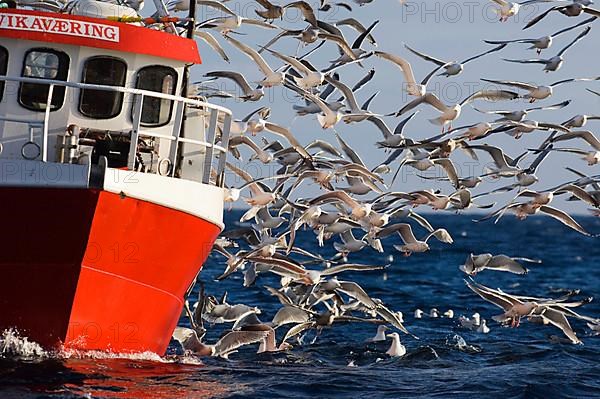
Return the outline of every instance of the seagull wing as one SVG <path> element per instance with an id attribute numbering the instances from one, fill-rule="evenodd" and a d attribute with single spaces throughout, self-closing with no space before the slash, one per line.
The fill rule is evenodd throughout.
<path id="1" fill-rule="evenodd" d="M 551 7 L 551 8 L 540 14 L 532 19 L 527 23 L 523 29 L 524 30 L 525 30 L 533 26 L 539 22 L 543 19 L 550 13 L 553 11 L 560 9 L 562 7 Z"/>
<path id="2" fill-rule="evenodd" d="M 418 242 L 418 241 L 414 235 L 414 234 L 410 225 L 406 223 L 402 223 L 398 224 L 398 232 L 402 240 L 405 244 L 409 244 Z"/>
<path id="3" fill-rule="evenodd" d="M 359 35 L 352 45 L 352 49 L 360 49 L 362 45 L 362 44 L 367 37 L 371 35 L 372 30 L 376 27 L 379 22 L 379 20 L 377 20 L 371 24 L 366 30 Z"/>
<path id="4" fill-rule="evenodd" d="M 257 183 L 256 183 L 251 175 L 245 171 L 228 162 L 227 161 L 226 166 L 232 171 L 248 183 L 249 188 L 255 196 L 264 193 L 264 192 Z"/>
<path id="5" fill-rule="evenodd" d="M 571 47 L 586 36 L 591 30 L 591 26 L 590 28 L 589 26 L 583 30 L 577 37 L 566 46 L 562 49 L 560 51 L 557 55 L 560 57 L 561 56 Z"/>
<path id="6" fill-rule="evenodd" d="M 581 200 L 595 207 L 600 206 L 600 205 L 596 199 L 581 187 L 571 184 L 567 184 L 557 189 L 555 192 L 557 194 L 564 192 L 569 192 Z"/>
<path id="7" fill-rule="evenodd" d="M 352 208 L 359 206 L 357 202 L 350 197 L 346 192 L 337 190 L 339 191 L 333 191 L 322 195 L 312 199 L 309 203 L 310 205 L 314 205 L 322 203 L 338 202 L 342 202 Z"/>
<path id="8" fill-rule="evenodd" d="M 265 129 L 271 132 L 286 138 L 290 144 L 300 155 L 306 159 L 310 159 L 311 157 L 306 150 L 297 140 L 293 134 L 287 129 L 279 125 L 269 122 L 265 122 Z"/>
<path id="9" fill-rule="evenodd" d="M 233 11 L 219 1 L 211 0 L 196 0 L 197 5 L 203 5 L 218 9 L 219 10 L 233 16 L 238 16 Z"/>
<path id="10" fill-rule="evenodd" d="M 337 139 L 340 145 L 342 150 L 350 160 L 356 164 L 362 165 L 362 166 L 366 165 L 364 163 L 356 151 L 345 142 L 340 135 L 336 132 L 335 133 L 336 139 Z"/>
<path id="11" fill-rule="evenodd" d="M 305 75 L 315 71 L 310 69 L 304 64 L 297 59 L 293 57 L 285 55 L 273 50 L 267 49 L 266 50 L 276 57 L 287 63 L 299 72 Z"/>
<path id="12" fill-rule="evenodd" d="M 227 357 L 227 355 L 241 347 L 262 341 L 269 333 L 266 331 L 231 331 L 221 338 L 215 345 L 214 356 Z"/>
<path id="13" fill-rule="evenodd" d="M 328 276 L 333 275 L 347 271 L 367 271 L 380 270 L 385 269 L 385 266 L 368 265 L 358 264 L 343 264 L 337 265 L 320 271 L 321 276 Z"/>
<path id="14" fill-rule="evenodd" d="M 348 86 L 341 82 L 328 76 L 324 79 L 342 92 L 349 107 L 352 112 L 360 112 L 361 109 L 357 103 L 356 99 L 352 90 Z"/>
<path id="15" fill-rule="evenodd" d="M 316 16 L 313 9 L 310 4 L 305 1 L 295 1 L 285 6 L 285 8 L 295 8 L 299 9 L 302 13 L 306 21 L 315 27 L 318 25 Z"/>
<path id="16" fill-rule="evenodd" d="M 496 80 L 486 79 L 482 78 L 481 80 L 487 82 L 502 85 L 515 87 L 526 90 L 533 90 L 537 88 L 537 86 L 521 82 L 513 81 L 508 81 Z"/>
<path id="17" fill-rule="evenodd" d="M 301 308 L 294 306 L 282 306 L 275 315 L 272 321 L 273 328 L 277 328 L 283 325 L 292 323 L 296 324 L 301 323 L 305 323 L 309 321 L 311 314 L 305 310 Z"/>
<path id="18" fill-rule="evenodd" d="M 453 163 L 450 159 L 446 158 L 440 158 L 433 161 L 434 163 L 439 165 L 443 168 L 447 175 L 450 181 L 455 188 L 459 188 L 459 179 L 457 171 Z"/>
<path id="19" fill-rule="evenodd" d="M 592 17 L 590 18 L 585 20 L 581 22 L 570 27 L 565 28 L 556 32 L 551 35 L 551 37 L 554 37 L 560 35 L 576 28 L 580 26 L 588 24 L 596 20 L 597 17 Z"/>
<path id="20" fill-rule="evenodd" d="M 377 305 L 362 288 L 361 286 L 354 282 L 348 281 L 339 281 L 339 287 L 335 290 L 341 292 L 357 300 L 370 309 L 376 309 Z"/>
<path id="21" fill-rule="evenodd" d="M 231 63 L 229 58 L 222 47 L 216 39 L 208 32 L 199 30 L 194 31 L 195 36 L 199 37 L 205 42 L 215 51 L 219 54 L 224 61 Z"/>
<path id="22" fill-rule="evenodd" d="M 408 45 L 404 44 L 404 47 L 412 53 L 421 58 L 425 60 L 433 63 L 441 67 L 447 64 L 447 62 L 436 58 L 426 54 L 417 51 L 408 46 Z"/>
<path id="23" fill-rule="evenodd" d="M 207 77 L 224 78 L 232 80 L 243 90 L 244 94 L 248 93 L 253 90 L 243 75 L 237 72 L 227 71 L 214 71 L 206 74 L 203 76 Z"/>
<path id="24" fill-rule="evenodd" d="M 591 131 L 575 131 L 558 136 L 553 139 L 554 142 L 568 140 L 576 138 L 580 138 L 584 140 L 590 144 L 596 151 L 600 151 L 600 142 Z"/>
<path id="25" fill-rule="evenodd" d="M 334 34 L 326 33 L 319 33 L 318 37 L 322 39 L 332 41 L 338 45 L 345 55 L 346 54 L 351 60 L 356 60 L 356 55 L 350 46 L 347 42 L 345 38 Z"/>
<path id="26" fill-rule="evenodd" d="M 558 328 L 570 339 L 573 344 L 581 344 L 581 342 L 576 335 L 564 314 L 561 312 L 548 307 L 544 307 L 544 311 L 541 313 L 541 317 L 546 321 Z"/>
<path id="27" fill-rule="evenodd" d="M 463 100 L 462 105 L 470 103 L 478 99 L 484 99 L 489 101 L 493 101 L 512 100 L 520 98 L 520 96 L 518 93 L 506 90 L 481 90 L 472 94 Z"/>
<path id="28" fill-rule="evenodd" d="M 274 73 L 270 66 L 268 65 L 260 54 L 253 49 L 248 46 L 229 36 L 224 36 L 227 40 L 253 60 L 257 64 L 259 68 L 265 75 L 269 75 Z"/>
<path id="29" fill-rule="evenodd" d="M 335 23 L 336 26 L 348 26 L 352 28 L 361 34 L 365 33 L 367 30 L 367 28 L 357 20 L 353 18 L 346 18 Z M 377 44 L 375 39 L 372 34 L 368 34 L 366 37 L 367 40 L 375 46 L 377 46 Z"/>
<path id="30" fill-rule="evenodd" d="M 471 61 L 475 60 L 484 56 L 501 50 L 507 46 L 506 42 L 505 44 L 501 44 L 496 47 L 492 48 L 492 49 L 476 55 L 472 57 L 468 58 L 461 63 L 465 64 Z"/>
<path id="31" fill-rule="evenodd" d="M 540 211 L 550 216 L 571 228 L 584 235 L 589 236 L 591 235 L 578 223 L 570 216 L 566 213 L 558 209 L 546 205 L 539 207 Z"/>
<path id="32" fill-rule="evenodd" d="M 415 85 L 417 84 L 413 73 L 412 68 L 409 62 L 402 58 L 398 56 L 388 53 L 380 51 L 375 51 L 374 54 L 379 57 L 387 60 L 391 62 L 397 66 L 403 73 L 405 81 L 409 85 Z"/>
<path id="33" fill-rule="evenodd" d="M 522 303 L 520 301 L 505 294 L 481 285 L 474 282 L 465 280 L 465 282 L 470 289 L 477 294 L 482 298 L 487 301 L 501 308 L 505 311 L 509 310 L 516 304 Z"/>
<path id="34" fill-rule="evenodd" d="M 516 274 L 525 274 L 529 271 L 515 260 L 509 256 L 503 255 L 496 255 L 491 258 L 485 267 L 491 269 L 506 271 Z"/>

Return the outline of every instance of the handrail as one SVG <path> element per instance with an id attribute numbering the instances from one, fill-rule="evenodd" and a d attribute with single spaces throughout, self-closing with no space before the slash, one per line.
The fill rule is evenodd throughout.
<path id="1" fill-rule="evenodd" d="M 82 90 L 98 90 L 125 93 L 133 96 L 132 125 L 128 158 L 128 169 L 134 170 L 138 154 L 138 141 L 140 137 L 154 137 L 168 140 L 173 143 L 169 152 L 168 161 L 171 167 L 167 175 L 174 177 L 179 145 L 183 143 L 202 146 L 206 148 L 205 158 L 203 164 L 202 183 L 206 184 L 210 183 L 211 172 L 214 150 L 220 153 L 215 184 L 221 187 L 224 181 L 225 159 L 227 151 L 232 114 L 229 109 L 202 101 L 168 94 L 133 88 L 64 81 L 52 79 L 46 79 L 26 77 L 11 77 L 4 75 L 0 75 L 0 81 L 10 81 L 48 85 L 48 93 L 43 121 L 32 121 L 24 119 L 0 117 L 0 121 L 5 121 L 42 126 L 42 142 L 40 150 L 43 162 L 47 162 L 48 148 L 49 122 L 51 113 L 52 99 L 56 86 L 67 87 Z M 172 134 L 168 135 L 144 131 L 141 124 L 143 97 L 151 97 L 175 102 L 176 106 L 175 118 L 172 122 Z M 201 107 L 209 112 L 209 123 L 205 141 L 182 137 L 184 116 L 186 106 Z M 221 145 L 215 144 L 219 112 L 224 113 L 223 130 L 221 137 Z M 34 144 L 31 137 L 30 142 Z"/>
<path id="2" fill-rule="evenodd" d="M 194 99 L 141 89 L 118 86 L 101 85 L 85 83 L 64 81 L 53 79 L 46 79 L 26 77 L 11 77 L 4 75 L 0 75 L 0 81 L 12 81 L 24 83 L 28 83 L 43 84 L 83 89 L 99 90 L 120 92 L 128 94 L 141 95 L 182 102 L 186 104 L 201 107 L 205 107 L 217 110 L 227 115 L 232 115 L 232 111 L 227 108 L 217 105 Z"/>

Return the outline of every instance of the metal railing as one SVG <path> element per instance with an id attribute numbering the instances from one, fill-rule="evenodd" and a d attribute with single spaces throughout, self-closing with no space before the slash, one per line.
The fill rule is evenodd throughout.
<path id="1" fill-rule="evenodd" d="M 45 108 L 43 121 L 33 119 L 31 120 L 0 115 L 0 121 L 28 124 L 30 132 L 30 142 L 37 146 L 33 139 L 33 129 L 41 127 L 42 131 L 41 145 L 39 150 L 43 163 L 48 161 L 48 141 L 51 112 L 51 103 L 55 86 L 83 90 L 98 90 L 123 93 L 132 96 L 133 103 L 130 151 L 128 155 L 128 169 L 134 171 L 139 141 L 142 137 L 147 137 L 167 140 L 175 144 L 170 147 L 168 160 L 171 167 L 168 174 L 174 178 L 179 150 L 182 144 L 189 144 L 201 146 L 206 149 L 203 167 L 202 183 L 210 185 L 211 170 L 215 151 L 220 153 L 216 170 L 216 185 L 222 188 L 224 181 L 224 176 L 227 150 L 232 118 L 232 114 L 229 109 L 202 101 L 179 96 L 132 88 L 71 82 L 57 80 L 22 77 L 11 77 L 0 75 L 0 81 L 8 81 L 20 83 L 30 83 L 48 85 L 48 95 Z M 153 132 L 151 128 L 142 128 L 142 107 L 145 97 L 155 98 L 172 101 L 175 107 L 174 119 L 172 123 L 171 135 L 167 135 Z M 208 111 L 209 123 L 206 132 L 205 141 L 187 138 L 182 136 L 186 112 L 186 108 L 190 106 Z M 223 114 L 222 129 L 219 146 L 215 143 L 219 121 L 219 114 Z"/>

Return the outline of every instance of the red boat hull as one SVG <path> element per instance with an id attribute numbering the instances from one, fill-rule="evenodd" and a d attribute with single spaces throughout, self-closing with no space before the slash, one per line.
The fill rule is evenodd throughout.
<path id="1" fill-rule="evenodd" d="M 134 352 L 149 351 L 164 354 L 182 310 L 184 294 L 199 271 L 220 231 L 220 226 L 193 215 L 149 202 L 103 191 L 90 189 L 0 188 L 0 203 L 11 204 L 11 211 L 5 217 L 0 258 L 0 329 L 15 327 L 24 335 L 46 347 L 64 346 L 68 348 L 87 350 L 112 350 L 116 352 Z"/>

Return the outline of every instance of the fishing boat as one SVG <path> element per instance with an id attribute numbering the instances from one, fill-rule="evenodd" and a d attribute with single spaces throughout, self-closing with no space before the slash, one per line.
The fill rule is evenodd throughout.
<path id="1" fill-rule="evenodd" d="M 183 35 L 179 35 L 172 19 L 143 19 L 130 7 L 89 0 L 80 0 L 67 11 L 58 12 L 20 6 L 12 0 L 0 0 L 0 200 L 3 210 L 0 250 L 0 331 L 11 327 L 44 347 L 123 352 L 165 352 L 182 311 L 184 294 L 190 289 L 223 226 L 223 180 L 231 117 L 229 110 L 186 95 L 190 66 L 202 63 L 193 34 L 193 6 Z"/>

